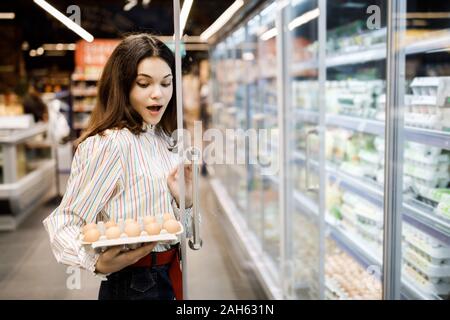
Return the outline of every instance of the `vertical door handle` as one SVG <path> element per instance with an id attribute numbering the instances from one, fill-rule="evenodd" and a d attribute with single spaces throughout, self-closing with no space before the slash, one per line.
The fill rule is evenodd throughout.
<path id="1" fill-rule="evenodd" d="M 200 223 L 199 200 L 199 171 L 200 173 L 199 163 L 201 158 L 200 151 L 195 148 L 191 148 L 192 169 L 193 181 L 193 221 L 192 225 L 193 229 L 193 233 L 192 237 L 189 241 L 189 247 L 193 250 L 199 250 L 202 246 L 202 241 L 200 237 Z"/>
<path id="2" fill-rule="evenodd" d="M 309 139 L 313 134 L 318 135 L 318 132 L 319 133 L 317 128 L 312 128 L 314 129 L 309 129 L 306 133 L 305 140 L 306 148 L 305 171 L 305 177 L 306 191 L 313 191 L 315 192 L 319 190 L 318 186 L 311 186 L 310 183 L 310 173 L 311 169 L 310 160 L 311 156 Z"/>

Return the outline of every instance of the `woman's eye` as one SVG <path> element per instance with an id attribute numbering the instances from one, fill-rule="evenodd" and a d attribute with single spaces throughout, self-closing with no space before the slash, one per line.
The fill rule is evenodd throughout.
<path id="1" fill-rule="evenodd" d="M 172 84 L 170 83 L 163 83 L 162 86 L 164 87 L 168 87 Z"/>
<path id="2" fill-rule="evenodd" d="M 148 87 L 149 84 L 147 83 L 137 83 L 139 87 L 144 88 Z"/>

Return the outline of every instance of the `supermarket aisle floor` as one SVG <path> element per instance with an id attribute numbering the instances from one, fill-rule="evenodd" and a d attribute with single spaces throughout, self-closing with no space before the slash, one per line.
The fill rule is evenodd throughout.
<path id="1" fill-rule="evenodd" d="M 14 232 L 0 232 L 0 299 L 96 299 L 100 280 L 83 271 L 75 270 L 59 264 L 55 260 L 51 252 L 47 236 L 41 222 L 54 208 L 55 204 L 49 203 L 33 214 Z M 209 197 L 202 197 L 202 225 L 204 245 L 200 251 L 193 251 L 188 249 L 189 299 L 256 299 L 252 284 L 243 277 L 243 272 L 236 269 L 229 261 L 230 257 L 225 240 L 224 232 L 215 216 L 216 211 Z M 202 180 L 202 195 L 208 195 L 209 184 L 206 180 Z"/>

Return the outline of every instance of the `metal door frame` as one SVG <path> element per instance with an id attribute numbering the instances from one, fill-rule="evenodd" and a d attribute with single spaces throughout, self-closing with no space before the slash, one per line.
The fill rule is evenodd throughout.
<path id="1" fill-rule="evenodd" d="M 382 282 L 383 288 L 382 295 L 385 300 L 400 299 L 401 283 L 401 258 L 402 252 L 401 248 L 402 234 L 403 182 L 403 142 L 404 120 L 403 107 L 405 75 L 405 57 L 404 50 L 401 46 L 401 37 L 405 34 L 406 0 L 389 0 L 387 11 L 386 81 L 385 150 L 384 195 L 384 216 L 383 239 L 383 273 Z"/>

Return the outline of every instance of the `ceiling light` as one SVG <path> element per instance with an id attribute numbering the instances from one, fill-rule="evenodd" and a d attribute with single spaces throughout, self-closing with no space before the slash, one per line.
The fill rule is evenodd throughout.
<path id="1" fill-rule="evenodd" d="M 273 28 L 269 30 L 262 34 L 260 37 L 261 40 L 266 41 L 273 37 L 275 37 L 277 34 L 277 29 L 275 28 Z"/>
<path id="2" fill-rule="evenodd" d="M 180 15 L 180 37 L 184 36 L 183 35 L 184 29 L 190 12 L 193 2 L 193 0 L 184 0 Z"/>
<path id="3" fill-rule="evenodd" d="M 35 57 L 36 55 L 36 50 L 32 49 L 33 50 L 30 50 L 29 54 L 31 57 Z"/>
<path id="4" fill-rule="evenodd" d="M 236 0 L 228 9 L 224 11 L 222 15 L 206 30 L 200 35 L 200 37 L 204 42 L 208 39 L 214 34 L 221 28 L 222 28 L 228 20 L 230 20 L 233 15 L 244 5 L 244 1 L 242 0 Z"/>
<path id="5" fill-rule="evenodd" d="M 53 44 L 45 43 L 47 44 L 43 44 L 42 47 L 45 51 L 57 51 L 74 50 L 75 48 L 75 44 L 71 43 L 61 43 Z"/>
<path id="6" fill-rule="evenodd" d="M 15 18 L 15 13 L 13 12 L 0 12 L 0 19 L 8 19 L 10 20 Z"/>
<path id="7" fill-rule="evenodd" d="M 319 8 L 316 8 L 316 9 L 309 11 L 298 17 L 292 20 L 288 25 L 289 30 L 291 31 L 296 28 L 320 16 L 320 12 Z"/>
<path id="8" fill-rule="evenodd" d="M 44 53 L 44 49 L 41 47 L 40 47 L 36 50 L 36 54 L 38 55 L 42 55 Z"/>
<path id="9" fill-rule="evenodd" d="M 88 32 L 80 26 L 71 20 L 51 5 L 47 2 L 44 0 L 35 0 L 33 1 L 37 4 L 58 20 L 71 30 L 76 33 L 85 40 L 91 43 L 94 39 L 94 37 Z"/>
<path id="10" fill-rule="evenodd" d="M 134 7 L 137 5 L 138 1 L 136 0 L 126 0 L 126 2 L 127 2 L 123 8 L 124 11 L 129 11 Z"/>

